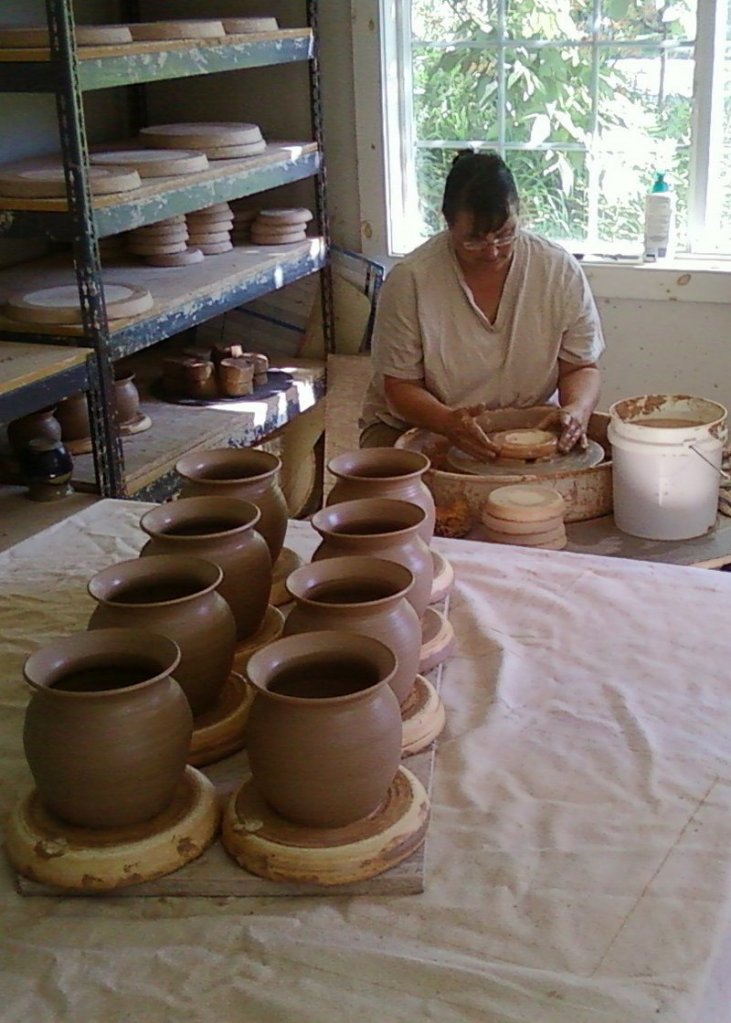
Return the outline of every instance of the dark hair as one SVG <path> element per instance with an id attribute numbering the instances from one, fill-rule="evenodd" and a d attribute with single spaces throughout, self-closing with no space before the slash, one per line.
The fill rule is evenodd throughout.
<path id="1" fill-rule="evenodd" d="M 519 210 L 519 198 L 515 181 L 511 171 L 499 155 L 494 152 L 475 152 L 471 150 L 461 150 L 455 158 L 446 180 L 442 206 L 442 212 L 447 222 L 451 227 L 459 212 L 465 211 L 473 214 L 476 234 L 484 234 L 500 229 L 512 212 Z"/>

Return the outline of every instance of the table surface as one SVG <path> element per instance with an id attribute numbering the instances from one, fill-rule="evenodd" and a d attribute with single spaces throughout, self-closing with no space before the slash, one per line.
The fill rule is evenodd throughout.
<path id="1" fill-rule="evenodd" d="M 459 645 L 442 678 L 448 725 L 437 755 L 425 894 L 417 896 L 248 899 L 23 898 L 15 893 L 8 865 L 0 866 L 0 905 L 4 919 L 0 968 L 4 1021 L 169 1019 L 314 1023 L 345 1014 L 351 1021 L 517 1023 L 728 1023 L 731 992 L 724 988 L 731 888 L 731 704 L 728 693 L 730 579 L 725 573 L 560 552 L 532 551 L 461 541 L 435 541 L 457 571 L 450 612 Z M 0 808 L 5 812 L 31 784 L 21 749 L 22 718 L 28 695 L 20 674 L 26 654 L 56 635 L 83 628 L 93 605 L 84 588 L 89 575 L 113 561 L 134 557 L 144 538 L 136 524 L 146 505 L 103 500 L 0 555 L 0 630 L 4 671 L 0 687 Z M 287 542 L 307 557 L 318 540 L 306 523 L 291 523 Z"/>

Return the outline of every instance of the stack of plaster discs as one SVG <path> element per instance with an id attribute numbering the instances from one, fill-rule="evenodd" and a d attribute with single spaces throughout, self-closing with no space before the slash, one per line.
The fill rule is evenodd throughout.
<path id="1" fill-rule="evenodd" d="M 564 523 L 565 502 L 560 494 L 549 486 L 526 483 L 495 488 L 489 495 L 483 507 L 482 517 L 485 539 L 492 542 L 556 550 L 564 548 L 567 541 Z"/>
<path id="2" fill-rule="evenodd" d="M 149 265 L 161 267 L 179 267 L 201 262 L 205 256 L 199 248 L 189 247 L 188 229 L 184 215 L 177 215 L 130 232 L 127 237 L 127 251 L 134 255 L 142 257 Z"/>
<path id="3" fill-rule="evenodd" d="M 252 222 L 258 217 L 259 210 L 244 207 L 233 204 L 233 220 L 232 241 L 235 243 L 248 243 L 251 239 L 251 228 Z"/>
<path id="4" fill-rule="evenodd" d="M 234 217 L 230 206 L 226 201 L 188 214 L 186 220 L 190 243 L 201 251 L 205 256 L 227 252 L 234 248 L 230 235 L 234 224 Z"/>
<path id="5" fill-rule="evenodd" d="M 291 208 L 289 209 L 268 209 L 260 210 L 257 216 L 251 223 L 251 241 L 256 244 L 269 245 L 287 244 L 304 240 L 306 236 L 307 224 L 312 218 L 312 212 L 305 208 Z"/>
<path id="6" fill-rule="evenodd" d="M 143 128 L 140 133 L 140 139 L 147 148 L 197 150 L 205 153 L 209 160 L 236 159 L 256 155 L 266 150 L 266 144 L 259 126 L 255 124 L 235 122 L 203 122 L 159 125 Z"/>

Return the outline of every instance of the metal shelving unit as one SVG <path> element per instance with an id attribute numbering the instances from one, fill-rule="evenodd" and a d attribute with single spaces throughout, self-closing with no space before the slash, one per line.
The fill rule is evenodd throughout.
<path id="1" fill-rule="evenodd" d="M 332 308 L 317 48 L 317 0 L 306 0 L 308 28 L 232 37 L 203 43 L 134 43 L 124 47 L 75 47 L 72 0 L 46 0 L 50 46 L 47 50 L 0 51 L 0 91 L 55 93 L 66 180 L 67 200 L 5 200 L 0 203 L 0 237 L 43 235 L 52 241 L 71 242 L 82 311 L 83 327 L 24 330 L 20 324 L 0 319 L 0 334 L 11 341 L 86 346 L 91 350 L 85 368 L 94 446 L 94 470 L 98 488 L 104 496 L 127 496 L 123 447 L 111 400 L 114 362 L 316 271 L 323 270 L 322 295 L 326 348 L 332 347 Z M 93 199 L 88 184 L 88 148 L 82 104 L 84 92 L 123 85 L 130 86 L 139 110 L 145 109 L 138 87 L 144 83 L 294 62 L 309 61 L 312 141 L 270 142 L 265 153 L 247 160 L 232 160 L 190 177 L 146 182 L 133 193 Z M 224 257 L 209 257 L 201 264 L 162 275 L 151 267 L 137 268 L 156 301 L 154 312 L 110 325 L 106 317 L 98 239 L 216 203 L 254 194 L 305 178 L 315 178 L 319 236 L 272 253 L 238 248 Z M 23 286 L 48 286 L 62 270 L 58 260 L 50 257 L 0 272 L 0 297 Z M 119 266 L 104 269 L 104 280 L 134 280 L 133 267 Z M 253 444 L 268 425 L 266 421 L 250 433 Z M 54 393 L 61 394 L 68 379 L 61 375 Z M 272 416 L 271 429 L 281 425 L 281 413 Z M 236 443 L 246 443 L 246 431 L 237 435 Z"/>

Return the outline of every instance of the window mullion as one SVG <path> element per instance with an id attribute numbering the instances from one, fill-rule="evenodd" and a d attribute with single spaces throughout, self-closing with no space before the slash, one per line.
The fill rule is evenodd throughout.
<path id="1" fill-rule="evenodd" d="M 506 28 L 507 0 L 498 0 L 497 51 L 498 94 L 497 109 L 498 113 L 497 136 L 497 151 L 501 156 L 505 157 L 506 127 L 506 105 L 507 101 L 506 80 L 506 62 L 505 58 L 506 38 Z"/>

